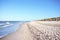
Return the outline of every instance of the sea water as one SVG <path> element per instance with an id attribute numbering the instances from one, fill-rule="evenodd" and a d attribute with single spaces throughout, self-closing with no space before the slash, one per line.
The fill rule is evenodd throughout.
<path id="1" fill-rule="evenodd" d="M 0 38 L 4 37 L 10 33 L 14 32 L 20 27 L 22 27 L 20 25 L 24 22 L 18 21 L 0 21 Z"/>

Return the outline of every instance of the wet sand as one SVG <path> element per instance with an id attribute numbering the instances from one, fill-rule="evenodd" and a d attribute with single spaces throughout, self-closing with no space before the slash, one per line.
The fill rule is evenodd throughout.
<path id="1" fill-rule="evenodd" d="M 53 21 L 55 22 L 49 21 L 44 21 L 46 22 L 42 21 L 33 21 L 31 22 L 25 23 L 21 25 L 23 27 L 20 28 L 15 32 L 8 35 L 3 38 L 0 39 L 1 40 L 60 40 L 60 22 L 55 21 L 57 22 Z"/>

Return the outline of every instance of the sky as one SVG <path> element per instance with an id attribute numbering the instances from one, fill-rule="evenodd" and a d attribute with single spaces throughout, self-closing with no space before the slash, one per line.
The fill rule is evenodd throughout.
<path id="1" fill-rule="evenodd" d="M 39 20 L 45 18 L 58 17 L 60 17 L 60 0 L 0 0 L 0 21 L 26 21 L 30 20 L 28 21 L 35 20 Z"/>

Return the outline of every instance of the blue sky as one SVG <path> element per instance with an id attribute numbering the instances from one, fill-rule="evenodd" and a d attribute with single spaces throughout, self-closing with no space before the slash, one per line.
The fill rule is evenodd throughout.
<path id="1" fill-rule="evenodd" d="M 45 18 L 55 17 L 59 17 L 60 15 L 60 1 L 58 0 L 0 0 L 0 21 L 8 21 L 6 20 L 11 21 L 20 21 L 24 20 L 22 21 L 33 20 L 37 20 Z"/>

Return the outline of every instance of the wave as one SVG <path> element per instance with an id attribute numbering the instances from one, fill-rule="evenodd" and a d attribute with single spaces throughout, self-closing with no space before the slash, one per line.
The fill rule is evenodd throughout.
<path id="1" fill-rule="evenodd" d="M 7 22 L 8 21 L 4 22 L 1 22 L 0 25 L 0 38 L 2 38 L 9 34 L 15 32 L 20 26 L 21 28 L 20 24 L 23 22 L 18 21 L 20 22 L 15 21 L 11 21 Z"/>
<path id="2" fill-rule="evenodd" d="M 14 25 L 9 22 L 7 22 L 5 23 L 0 24 L 0 28 L 7 27 L 11 25 Z"/>

